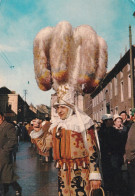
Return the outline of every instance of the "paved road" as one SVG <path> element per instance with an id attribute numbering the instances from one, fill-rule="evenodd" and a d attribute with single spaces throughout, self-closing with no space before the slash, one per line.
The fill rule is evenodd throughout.
<path id="1" fill-rule="evenodd" d="M 15 165 L 15 170 L 17 174 L 19 177 L 18 181 L 22 188 L 22 196 L 56 196 L 58 195 L 57 190 L 57 170 L 54 166 L 54 162 L 42 164 L 42 162 L 37 155 L 29 142 L 20 142 L 19 149 L 19 151 L 17 153 L 17 157 Z M 14 196 L 15 194 L 11 186 L 10 189 L 7 195 L 8 196 Z"/>

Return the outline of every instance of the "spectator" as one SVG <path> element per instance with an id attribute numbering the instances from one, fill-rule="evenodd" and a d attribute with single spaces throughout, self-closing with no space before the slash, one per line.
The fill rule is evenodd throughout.
<path id="1" fill-rule="evenodd" d="M 113 174 L 113 193 L 117 195 L 122 195 L 122 196 L 126 194 L 126 191 L 124 181 L 122 177 L 122 169 L 121 169 L 124 162 L 123 158 L 125 151 L 125 147 L 127 136 L 127 129 L 124 125 L 123 127 L 122 117 L 116 114 L 115 114 L 113 119 L 114 123 L 113 130 L 111 133 L 110 138 L 111 136 L 110 143 L 110 147 L 111 159 L 111 163 Z"/>
<path id="2" fill-rule="evenodd" d="M 102 117 L 102 123 L 100 128 L 98 132 L 99 139 L 101 152 L 101 161 L 103 177 L 104 185 L 105 192 L 107 196 L 112 194 L 113 187 L 112 174 L 113 176 L 111 161 L 111 156 L 110 141 L 111 137 L 109 136 L 112 134 L 110 134 L 113 128 L 113 115 L 109 114 L 104 114 Z"/>
<path id="3" fill-rule="evenodd" d="M 128 138 L 126 143 L 125 152 L 125 161 L 127 162 L 128 176 L 128 196 L 134 196 L 135 194 L 135 122 L 134 122 L 131 127 L 128 134 Z"/>
<path id="4" fill-rule="evenodd" d="M 0 149 L 0 183 L 3 184 L 5 195 L 7 191 L 8 192 L 9 187 L 11 184 L 16 192 L 16 195 L 20 196 L 21 194 L 21 188 L 19 184 L 17 182 L 17 177 L 14 173 L 11 157 L 11 155 L 12 151 L 17 143 L 17 139 L 15 127 L 14 128 L 13 124 L 7 122 L 4 117 L 3 113 L 0 112 Z"/>
<path id="5" fill-rule="evenodd" d="M 127 130 L 128 132 L 132 124 L 132 122 L 128 116 L 127 112 L 125 111 L 121 111 L 119 114 L 120 117 L 121 115 L 123 122 L 123 124 L 126 128 L 127 126 Z"/>

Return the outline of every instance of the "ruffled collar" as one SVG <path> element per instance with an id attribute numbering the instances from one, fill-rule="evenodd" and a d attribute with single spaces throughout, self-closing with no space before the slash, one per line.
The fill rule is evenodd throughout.
<path id="1" fill-rule="evenodd" d="M 82 111 L 80 111 L 75 105 L 75 114 L 70 116 L 67 119 L 63 120 L 59 119 L 61 118 L 55 118 L 51 125 L 49 130 L 50 132 L 53 131 L 54 126 L 55 127 L 57 127 L 56 133 L 58 131 L 59 127 L 64 128 L 67 130 L 76 131 L 74 132 L 81 133 L 84 143 L 84 145 L 88 152 L 88 147 L 86 134 L 86 130 L 91 127 L 91 126 L 95 124 L 94 123 L 92 119 L 86 114 Z"/>
<path id="2" fill-rule="evenodd" d="M 43 130 L 41 128 L 41 130 L 37 132 L 34 130 L 31 131 L 30 136 L 32 139 L 35 139 L 39 137 L 43 134 Z"/>
<path id="3" fill-rule="evenodd" d="M 81 111 L 77 108 L 75 108 L 75 114 L 72 115 L 67 118 L 68 119 L 63 120 L 58 117 L 53 120 L 52 123 L 52 124 L 49 130 L 51 131 L 54 127 L 59 127 L 57 128 L 61 127 L 64 128 L 68 130 L 71 130 L 76 132 L 81 133 L 85 131 L 93 125 L 94 125 L 93 120 L 87 115 L 83 112 Z"/>

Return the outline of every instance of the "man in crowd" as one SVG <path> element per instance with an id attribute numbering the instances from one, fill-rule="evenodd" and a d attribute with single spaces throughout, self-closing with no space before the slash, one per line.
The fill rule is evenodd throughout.
<path id="1" fill-rule="evenodd" d="M 126 150 L 125 155 L 125 161 L 127 162 L 128 176 L 128 186 L 129 184 L 128 188 L 129 194 L 128 196 L 134 196 L 135 194 L 135 122 L 134 122 L 131 127 L 128 134 L 128 137 L 125 150 Z"/>
<path id="2" fill-rule="evenodd" d="M 5 195 L 7 193 L 10 185 L 13 187 L 16 192 L 15 193 L 16 196 L 20 196 L 21 194 L 21 188 L 19 184 L 17 182 L 17 177 L 14 173 L 12 162 L 12 157 L 11 159 L 12 152 L 17 143 L 17 137 L 15 128 L 13 124 L 9 123 L 5 120 L 4 114 L 1 111 L 0 114 L 0 184 L 4 185 L 3 186 L 4 192 Z"/>
<path id="3" fill-rule="evenodd" d="M 128 132 L 132 124 L 132 120 L 131 122 L 130 117 L 128 119 L 128 115 L 126 111 L 121 111 L 119 114 L 120 117 L 121 115 L 123 122 L 123 124 L 126 128 L 127 126 L 127 132 Z"/>
<path id="4" fill-rule="evenodd" d="M 105 193 L 106 193 L 106 196 L 112 196 L 113 187 L 113 183 L 112 178 L 113 174 L 111 162 L 111 156 L 110 141 L 111 137 L 110 137 L 113 127 L 113 115 L 109 114 L 104 114 L 102 117 L 102 123 L 99 131 L 98 132 L 99 139 L 100 143 L 101 155 L 101 161 L 103 177 Z"/>

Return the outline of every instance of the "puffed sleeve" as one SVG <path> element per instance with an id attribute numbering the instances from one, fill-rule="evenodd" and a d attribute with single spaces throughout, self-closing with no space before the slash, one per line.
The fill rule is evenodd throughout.
<path id="1" fill-rule="evenodd" d="M 38 148 L 39 152 L 44 153 L 46 153 L 43 155 L 46 155 L 47 151 L 49 151 L 49 150 L 52 146 L 52 136 L 51 132 L 48 131 L 51 123 L 47 121 L 45 122 L 43 122 L 42 127 L 42 132 L 41 132 L 42 134 L 36 137 L 32 137 L 32 134 L 30 134 L 31 138 L 33 142 L 37 147 Z"/>

